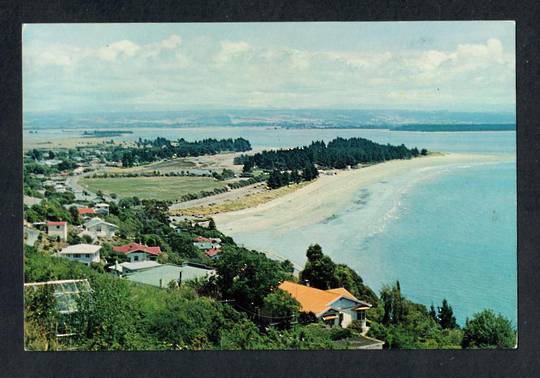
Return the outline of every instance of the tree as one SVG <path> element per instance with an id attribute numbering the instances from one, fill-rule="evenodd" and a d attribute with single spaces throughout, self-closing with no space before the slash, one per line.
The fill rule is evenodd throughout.
<path id="1" fill-rule="evenodd" d="M 25 292 L 25 322 L 24 326 L 25 340 L 25 347 L 29 350 L 55 350 L 58 346 L 56 340 L 56 330 L 58 322 L 58 312 L 56 308 L 56 300 L 54 294 L 54 287 L 51 285 L 44 285 L 39 287 L 34 292 L 31 288 Z"/>
<path id="2" fill-rule="evenodd" d="M 363 283 L 362 278 L 352 269 L 346 265 L 342 264 L 336 264 L 335 274 L 336 282 L 336 287 L 343 287 L 353 294 L 357 298 L 368 302 L 374 306 L 376 306 L 378 302 L 378 298 L 373 290 Z"/>
<path id="3" fill-rule="evenodd" d="M 438 314 L 437 318 L 439 323 L 443 329 L 453 329 L 457 327 L 456 317 L 454 317 L 452 307 L 448 303 L 446 299 L 443 299 L 442 303 L 442 307 L 438 308 Z"/>
<path id="4" fill-rule="evenodd" d="M 263 340 L 255 324 L 244 318 L 241 322 L 235 323 L 231 329 L 225 329 L 220 332 L 220 348 L 227 350 L 236 350 L 257 349 L 262 344 Z"/>
<path id="5" fill-rule="evenodd" d="M 401 294 L 400 285 L 398 280 L 394 285 L 390 286 L 384 285 L 381 291 L 380 297 L 383 303 L 384 313 L 382 323 L 386 325 L 391 324 L 397 324 L 401 322 L 405 319 L 406 311 L 404 303 L 404 299 Z"/>
<path id="6" fill-rule="evenodd" d="M 76 225 L 80 224 L 80 221 L 78 209 L 74 206 L 72 206 L 69 208 L 69 212 L 71 216 L 72 223 Z"/>
<path id="7" fill-rule="evenodd" d="M 432 319 L 438 322 L 438 320 L 437 313 L 433 304 L 433 302 L 430 307 L 429 314 Z"/>
<path id="8" fill-rule="evenodd" d="M 278 286 L 281 281 L 289 276 L 288 274 L 282 271 L 278 262 L 267 258 L 264 254 L 242 248 L 224 245 L 216 264 L 218 276 L 218 285 L 222 290 L 222 294 L 225 299 L 234 299 L 236 304 L 242 308 L 253 312 L 256 307 L 261 307 L 265 296 Z"/>
<path id="9" fill-rule="evenodd" d="M 323 255 L 321 247 L 317 244 L 313 245 L 310 245 L 306 253 L 308 260 L 305 265 L 304 269 L 300 274 L 300 279 L 309 281 L 310 285 L 319 289 L 326 290 L 337 286 L 336 283 L 335 271 L 336 267 L 332 260 L 327 256 Z"/>
<path id="10" fill-rule="evenodd" d="M 132 350 L 140 348 L 136 324 L 141 322 L 138 310 L 130 299 L 130 292 L 128 284 L 124 281 L 102 274 L 96 275 L 91 281 L 92 291 L 81 295 L 78 304 L 78 310 L 74 315 L 74 321 L 73 325 L 77 331 L 76 339 L 81 349 L 86 350 Z"/>
<path id="11" fill-rule="evenodd" d="M 262 313 L 264 317 L 264 321 L 271 324 L 277 323 L 282 327 L 289 328 L 294 317 L 298 312 L 300 308 L 300 304 L 287 292 L 277 289 L 266 296 L 263 301 Z"/>
<path id="12" fill-rule="evenodd" d="M 516 344 L 516 334 L 509 320 L 500 314 L 497 315 L 493 310 L 487 309 L 473 315 L 471 319 L 466 321 L 462 343 L 462 348 L 513 348 Z"/>
<path id="13" fill-rule="evenodd" d="M 215 222 L 213 218 L 211 218 L 209 222 L 209 224 L 208 228 L 211 230 L 216 230 L 216 226 Z"/>

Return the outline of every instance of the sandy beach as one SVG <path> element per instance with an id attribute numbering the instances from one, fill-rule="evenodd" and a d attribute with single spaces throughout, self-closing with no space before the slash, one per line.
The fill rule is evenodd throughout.
<path id="1" fill-rule="evenodd" d="M 314 182 L 302 188 L 291 193 L 255 207 L 227 213 L 218 214 L 214 216 L 218 228 L 227 234 L 245 233 L 271 229 L 277 231 L 297 228 L 320 222 L 349 203 L 356 192 L 361 189 L 412 170 L 432 167 L 451 166 L 457 164 L 471 164 L 495 162 L 515 159 L 515 155 L 490 155 L 455 153 L 447 153 L 416 158 L 411 160 L 395 160 L 358 169 L 340 171 L 335 175 L 322 175 Z"/>

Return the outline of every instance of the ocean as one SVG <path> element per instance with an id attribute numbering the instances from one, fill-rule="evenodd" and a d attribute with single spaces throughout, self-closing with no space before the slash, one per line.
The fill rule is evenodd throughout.
<path id="1" fill-rule="evenodd" d="M 517 315 L 516 169 L 514 160 L 499 163 L 461 164 L 408 172 L 360 190 L 349 205 L 319 223 L 277 235 L 272 230 L 254 233 L 239 233 L 232 235 L 236 241 L 252 248 L 275 252 L 303 265 L 305 252 L 310 243 L 319 243 L 335 262 L 348 264 L 357 271 L 368 285 L 378 292 L 383 285 L 399 279 L 404 296 L 426 305 L 439 305 L 444 297 L 449 301 L 460 324 L 477 311 L 488 307 L 506 316 L 516 325 Z M 211 138 L 243 137 L 249 140 L 254 148 L 274 148 L 304 145 L 314 140 L 330 140 L 336 137 L 364 137 L 380 143 L 404 144 L 408 147 L 426 148 L 433 151 L 516 155 L 515 132 L 401 132 L 385 130 L 335 129 L 285 129 L 266 127 L 214 127 L 210 128 L 133 128 L 134 134 L 124 135 L 122 139 L 154 138 L 160 136 L 173 139 L 182 137 L 188 140 Z M 79 132 L 73 129 L 66 133 L 51 129 L 32 134 L 24 133 L 25 140 L 65 138 Z"/>

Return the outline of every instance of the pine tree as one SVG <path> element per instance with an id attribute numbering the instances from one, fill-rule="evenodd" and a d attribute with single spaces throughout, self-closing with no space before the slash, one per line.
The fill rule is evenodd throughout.
<path id="1" fill-rule="evenodd" d="M 439 323 L 443 329 L 452 329 L 457 328 L 457 324 L 455 316 L 454 317 L 452 307 L 448 303 L 446 299 L 443 299 L 442 303 L 442 307 L 438 308 L 438 315 Z"/>

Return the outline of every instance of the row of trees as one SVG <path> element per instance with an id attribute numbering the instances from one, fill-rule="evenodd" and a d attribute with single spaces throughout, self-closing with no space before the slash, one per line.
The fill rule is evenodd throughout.
<path id="1" fill-rule="evenodd" d="M 427 154 L 427 149 L 420 152 L 417 148 L 409 149 L 403 145 L 397 146 L 379 144 L 363 138 L 336 138 L 327 144 L 323 141 L 312 142 L 309 146 L 278 150 L 264 151 L 250 156 L 244 155 L 236 159 L 237 163 L 244 164 L 244 170 L 248 171 L 255 167 L 267 170 L 276 169 L 282 171 L 302 170 L 308 164 L 317 165 L 322 167 L 342 169 L 348 166 L 352 166 L 360 163 L 364 164 L 396 159 L 406 159 L 418 156 L 422 154 Z"/>
<path id="2" fill-rule="evenodd" d="M 249 141 L 243 138 L 232 139 L 232 138 L 218 140 L 211 138 L 199 141 L 189 142 L 182 138 L 174 142 L 161 137 L 151 140 L 145 140 L 139 139 L 137 148 L 130 148 L 117 146 L 112 148 L 106 156 L 108 160 L 115 161 L 121 161 L 124 167 L 131 167 L 136 163 L 140 164 L 147 163 L 163 159 L 168 159 L 174 156 L 180 157 L 210 155 L 226 151 L 244 152 L 252 149 Z"/>

